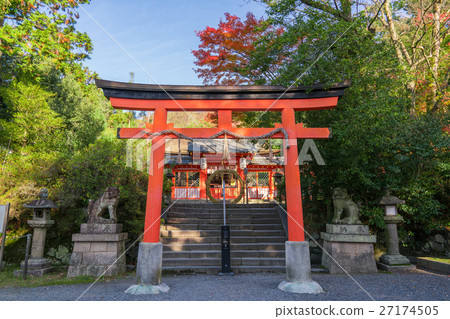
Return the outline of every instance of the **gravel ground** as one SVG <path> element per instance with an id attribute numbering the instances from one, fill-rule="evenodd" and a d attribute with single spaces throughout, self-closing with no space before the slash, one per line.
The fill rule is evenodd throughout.
<path id="1" fill-rule="evenodd" d="M 264 301 L 268 300 L 279 301 L 292 301 L 299 300 L 310 301 L 362 301 L 371 299 L 352 279 L 345 275 L 337 275 L 321 274 L 313 275 L 313 279 L 319 283 L 326 292 L 316 295 L 286 293 L 277 289 L 278 284 L 285 278 L 285 274 L 269 273 L 262 273 L 258 274 L 245 274 L 230 276 L 192 275 L 165 276 L 162 281 L 170 287 L 170 292 L 157 295 L 146 295 L 136 296 L 123 293 L 136 279 L 130 278 L 95 284 L 86 292 L 80 300 L 145 300 L 164 301 L 168 300 L 185 301 L 222 301 Z M 422 271 L 417 271 L 412 273 L 400 274 L 390 274 L 354 275 L 355 280 L 377 301 L 411 301 L 415 300 L 434 301 L 450 301 L 450 276 L 429 273 Z M 0 288 L 0 300 L 7 301 L 21 300 L 25 301 L 32 300 L 48 301 L 57 300 L 76 300 L 91 285 L 82 284 L 78 285 L 67 285 L 30 288 Z"/>

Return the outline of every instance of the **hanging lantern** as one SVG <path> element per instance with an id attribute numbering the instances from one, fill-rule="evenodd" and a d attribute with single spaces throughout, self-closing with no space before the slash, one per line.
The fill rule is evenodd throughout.
<path id="1" fill-rule="evenodd" d="M 200 164 L 200 168 L 203 170 L 207 169 L 207 160 L 204 156 L 202 159 L 201 157 Z"/>
<path id="2" fill-rule="evenodd" d="M 225 133 L 224 144 L 222 161 L 223 160 L 229 161 L 231 158 L 229 151 L 229 148 L 227 136 Z"/>
<path id="3" fill-rule="evenodd" d="M 182 138 L 178 137 L 178 149 L 177 164 L 181 164 L 182 163 L 181 152 L 181 139 Z"/>
<path id="4" fill-rule="evenodd" d="M 269 143 L 269 158 L 268 158 L 271 163 L 273 160 L 273 156 L 272 143 L 272 139 L 270 136 Z"/>
<path id="5" fill-rule="evenodd" d="M 240 169 L 245 170 L 243 169 L 247 168 L 247 160 L 243 157 L 241 157 L 239 161 L 239 163 Z"/>

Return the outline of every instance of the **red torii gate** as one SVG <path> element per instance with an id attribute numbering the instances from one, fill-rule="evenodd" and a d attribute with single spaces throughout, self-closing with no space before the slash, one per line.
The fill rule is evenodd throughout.
<path id="1" fill-rule="evenodd" d="M 155 136 L 151 134 L 167 130 L 172 130 L 195 139 L 206 138 L 225 130 L 249 137 L 259 136 L 272 132 L 274 128 L 232 128 L 232 112 L 265 111 L 281 111 L 282 124 L 275 124 L 275 128 L 283 128 L 287 132 L 290 146 L 286 149 L 285 163 L 286 197 L 288 220 L 288 241 L 293 242 L 304 242 L 303 218 L 299 169 L 296 164 L 298 155 L 297 139 L 324 139 L 332 137 L 330 128 L 307 128 L 301 124 L 295 124 L 295 111 L 302 111 L 328 109 L 335 107 L 349 84 L 345 83 L 333 86 L 326 90 L 321 86 L 287 88 L 278 86 L 166 86 L 126 83 L 96 80 L 97 86 L 103 89 L 105 96 L 109 98 L 113 108 L 140 111 L 154 111 L 153 124 L 147 124 L 147 128 L 118 128 L 117 138 L 131 139 L 136 138 L 151 138 L 152 142 L 148 188 L 143 243 L 160 243 L 160 217 L 161 213 L 164 161 L 165 150 L 164 145 L 166 138 L 179 138 L 172 134 Z M 218 111 L 218 128 L 174 128 L 172 123 L 167 123 L 167 111 Z M 278 133 L 271 138 L 284 138 L 283 133 Z M 160 284 L 153 279 L 153 283 Z"/>

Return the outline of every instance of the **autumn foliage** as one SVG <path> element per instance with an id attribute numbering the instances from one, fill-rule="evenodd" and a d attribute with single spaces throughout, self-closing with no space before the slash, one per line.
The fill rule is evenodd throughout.
<path id="1" fill-rule="evenodd" d="M 251 13 L 247 13 L 245 22 L 236 16 L 225 12 L 225 20 L 220 20 L 217 28 L 207 27 L 203 30 L 195 32 L 201 42 L 198 50 L 191 50 L 197 60 L 193 63 L 199 68 L 193 70 L 203 79 L 203 84 L 224 85 L 228 85 L 247 84 L 251 82 L 250 78 L 259 76 L 258 70 L 252 70 L 248 67 L 250 64 L 250 54 L 255 50 L 254 43 L 262 37 L 270 33 L 282 33 L 282 29 L 275 30 L 274 27 L 270 26 L 262 19 L 258 19 Z"/>

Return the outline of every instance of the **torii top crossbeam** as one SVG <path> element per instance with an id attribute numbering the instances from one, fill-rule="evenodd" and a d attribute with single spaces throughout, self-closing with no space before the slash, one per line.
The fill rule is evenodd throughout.
<path id="1" fill-rule="evenodd" d="M 103 89 L 105 96 L 110 98 L 112 105 L 118 109 L 127 109 L 147 111 L 153 111 L 161 108 L 171 111 L 209 111 L 226 110 L 231 109 L 235 111 L 265 111 L 270 107 L 270 111 L 279 111 L 287 107 L 292 108 L 296 111 L 301 111 L 333 108 L 336 104 L 338 98 L 343 96 L 345 88 L 350 87 L 348 82 L 333 86 L 326 89 L 321 85 L 287 88 L 283 86 L 201 86 L 179 85 L 158 85 L 127 83 L 100 80 L 96 80 L 96 85 Z"/>
<path id="2" fill-rule="evenodd" d="M 232 128 L 232 112 L 259 111 L 281 111 L 283 124 L 275 124 L 275 128 L 283 128 L 288 134 L 290 141 L 285 157 L 285 173 L 289 236 L 289 241 L 303 241 L 304 237 L 299 168 L 296 166 L 298 154 L 296 138 L 329 138 L 332 132 L 327 128 L 307 128 L 295 123 L 295 111 L 304 111 L 334 108 L 350 83 L 346 82 L 326 88 L 320 85 L 308 87 L 292 87 L 288 89 L 281 86 L 203 86 L 169 85 L 165 86 L 116 82 L 101 80 L 96 80 L 96 85 L 102 89 L 114 108 L 141 111 L 155 111 L 153 124 L 147 124 L 147 128 L 118 128 L 118 138 L 152 138 L 151 158 L 145 224 L 144 242 L 159 242 L 159 222 L 161 210 L 163 175 L 163 165 L 158 165 L 164 161 L 164 138 L 175 138 L 173 134 L 157 136 L 151 134 L 170 129 L 192 138 L 205 138 L 225 130 L 236 134 L 250 137 L 264 135 L 274 130 L 274 128 Z M 167 123 L 167 111 L 218 111 L 218 128 L 174 128 L 173 124 Z M 285 138 L 282 134 L 278 133 L 271 138 Z"/>

